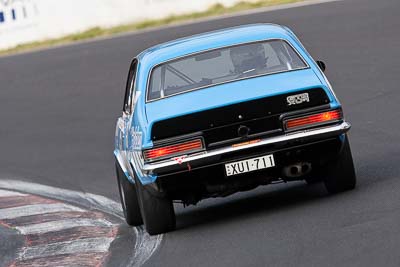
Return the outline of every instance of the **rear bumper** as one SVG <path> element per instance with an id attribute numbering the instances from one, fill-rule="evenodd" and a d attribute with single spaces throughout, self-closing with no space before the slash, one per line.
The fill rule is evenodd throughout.
<path id="1" fill-rule="evenodd" d="M 235 147 L 231 146 L 204 152 L 187 156 L 179 161 L 171 159 L 155 163 L 144 164 L 141 169 L 144 174 L 161 176 L 173 173 L 185 172 L 194 169 L 220 161 L 221 157 L 241 151 L 246 154 L 245 150 L 264 147 L 267 148 L 276 145 L 280 145 L 293 144 L 293 145 L 315 141 L 340 135 L 347 132 L 351 127 L 350 123 L 345 121 L 340 124 L 295 132 L 286 134 L 281 136 L 274 137 L 263 139 L 258 142 Z"/>

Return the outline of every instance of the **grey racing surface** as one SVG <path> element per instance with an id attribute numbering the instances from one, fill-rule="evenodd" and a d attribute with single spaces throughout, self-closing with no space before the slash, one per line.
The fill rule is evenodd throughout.
<path id="1" fill-rule="evenodd" d="M 118 201 L 118 192 L 113 166 L 113 147 L 115 123 L 121 112 L 125 82 L 130 60 L 142 50 L 158 43 L 193 34 L 242 24 L 268 22 L 283 24 L 292 28 L 315 59 L 323 60 L 327 65 L 327 75 L 344 107 L 345 116 L 353 125 L 350 138 L 359 183 L 356 190 L 329 197 L 321 184 L 309 186 L 302 182 L 262 187 L 250 192 L 236 194 L 228 198 L 207 200 L 194 207 L 184 208 L 176 204 L 177 230 L 165 235 L 161 246 L 144 266 L 399 266 L 400 222 L 400 92 L 399 88 L 400 70 L 399 58 L 400 36 L 400 0 L 346 0 L 232 17 L 190 24 L 42 51 L 0 58 L 0 179 L 16 179 L 102 195 Z M 13 235 L 0 231 L 0 238 Z"/>

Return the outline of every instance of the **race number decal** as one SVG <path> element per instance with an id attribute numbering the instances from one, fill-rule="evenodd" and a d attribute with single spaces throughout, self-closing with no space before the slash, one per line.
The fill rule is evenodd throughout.
<path id="1" fill-rule="evenodd" d="M 309 95 L 308 93 L 305 93 L 296 95 L 288 96 L 287 98 L 287 102 L 288 106 L 296 105 L 301 104 L 305 102 L 310 102 Z"/>

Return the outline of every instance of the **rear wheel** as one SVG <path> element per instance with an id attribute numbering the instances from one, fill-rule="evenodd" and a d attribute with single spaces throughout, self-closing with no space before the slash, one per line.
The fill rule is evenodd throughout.
<path id="1" fill-rule="evenodd" d="M 116 162 L 116 171 L 120 196 L 122 206 L 125 218 L 128 225 L 134 226 L 138 226 L 143 224 L 142 216 L 141 215 L 138 200 L 136 189 L 135 185 L 128 181 L 118 162 Z"/>
<path id="2" fill-rule="evenodd" d="M 176 222 L 174 210 L 172 200 L 165 196 L 156 196 L 152 194 L 142 185 L 140 181 L 136 181 L 137 189 L 142 217 L 144 222 L 145 227 L 147 231 L 150 235 L 154 235 L 164 233 L 175 229 Z"/>
<path id="3" fill-rule="evenodd" d="M 345 191 L 354 189 L 356 185 L 356 177 L 350 146 L 349 141 L 347 135 L 342 149 L 339 156 L 335 161 L 331 162 L 326 166 L 325 173 L 324 183 L 326 188 L 328 192 L 332 194 L 339 193 Z"/>

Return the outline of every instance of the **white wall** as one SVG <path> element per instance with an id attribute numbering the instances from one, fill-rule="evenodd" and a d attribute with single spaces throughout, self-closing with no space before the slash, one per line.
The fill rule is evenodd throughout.
<path id="1" fill-rule="evenodd" d="M 197 11 L 201 11 L 216 3 L 221 3 L 228 6 L 238 2 L 241 0 L 0 0 L 0 49 L 10 48 L 19 44 L 47 39 L 60 37 L 68 34 L 80 32 L 97 26 L 102 27 L 108 27 L 147 19 L 151 19 L 165 17 L 172 14 L 179 14 Z"/>

